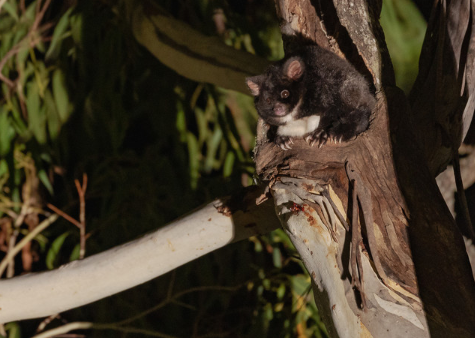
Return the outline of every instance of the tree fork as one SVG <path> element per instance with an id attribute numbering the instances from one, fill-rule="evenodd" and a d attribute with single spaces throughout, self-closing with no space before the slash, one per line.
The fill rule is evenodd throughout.
<path id="1" fill-rule="evenodd" d="M 276 0 L 277 14 L 281 21 L 281 29 L 287 50 L 311 40 L 354 63 L 362 74 L 371 74 L 378 102 L 370 129 L 355 140 L 342 145 L 328 144 L 321 149 L 309 147 L 303 140 L 296 140 L 292 150 L 284 151 L 267 141 L 265 125 L 260 122 L 255 155 L 257 172 L 264 181 L 269 181 L 281 222 L 298 250 L 312 278 L 316 300 L 331 337 L 475 337 L 475 285 L 461 236 L 450 213 L 441 196 L 422 150 L 416 142 L 414 127 L 409 123 L 411 115 L 407 98 L 394 86 L 394 77 L 381 29 L 378 22 L 380 2 L 352 1 L 334 1 L 334 8 L 327 3 L 304 0 Z M 355 203 L 359 203 L 365 250 L 357 248 L 350 249 L 351 235 L 347 233 L 335 210 L 349 218 Z M 359 277 L 350 267 L 350 251 L 356 252 Z M 351 201 L 350 181 L 356 181 L 358 202 Z M 333 240 L 326 223 L 336 230 L 337 241 Z M 352 289 L 352 278 L 359 278 L 358 290 Z M 353 215 L 351 225 L 353 229 L 357 220 Z M 330 201 L 324 193 L 325 189 L 329 191 Z M 344 170 L 347 163 L 352 168 Z M 365 303 L 360 307 L 360 297 Z"/>

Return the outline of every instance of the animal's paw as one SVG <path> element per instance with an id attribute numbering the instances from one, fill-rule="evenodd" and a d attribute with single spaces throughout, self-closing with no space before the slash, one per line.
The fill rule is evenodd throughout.
<path id="1" fill-rule="evenodd" d="M 277 135 L 275 139 L 275 144 L 284 150 L 288 150 L 291 149 L 291 145 L 294 143 L 292 138 L 293 137 Z"/>
<path id="2" fill-rule="evenodd" d="M 326 144 L 329 137 L 329 135 L 325 130 L 321 129 L 320 130 L 316 130 L 304 136 L 305 141 L 311 146 L 317 145 L 320 149 L 324 144 Z"/>
<path id="3" fill-rule="evenodd" d="M 328 134 L 328 138 L 327 140 L 331 143 L 339 144 L 343 141 L 346 141 L 346 139 L 343 135 L 337 134 L 336 134 L 329 132 Z"/>
<path id="4" fill-rule="evenodd" d="M 321 129 L 308 134 L 304 137 L 305 141 L 311 146 L 317 145 L 319 149 L 320 148 L 328 142 L 337 144 L 341 143 L 344 138 L 342 135 L 338 135 L 333 132 L 333 130 L 329 129 L 325 130 Z"/>

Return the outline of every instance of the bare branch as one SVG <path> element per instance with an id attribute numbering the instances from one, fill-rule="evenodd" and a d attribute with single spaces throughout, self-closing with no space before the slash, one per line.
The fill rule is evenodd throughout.
<path id="1" fill-rule="evenodd" d="M 80 220 L 79 225 L 80 223 L 80 248 L 79 259 L 83 259 L 85 257 L 86 247 L 86 220 L 85 216 L 86 208 L 85 199 L 85 195 L 87 187 L 87 174 L 83 173 L 83 182 L 81 186 L 78 179 L 75 180 L 75 184 L 77 189 L 80 201 L 80 211 L 79 216 Z"/>
<path id="2" fill-rule="evenodd" d="M 129 8 L 133 32 L 136 39 L 164 64 L 183 76 L 199 82 L 207 82 L 244 93 L 249 93 L 244 81 L 245 77 L 258 74 L 268 65 L 267 61 L 249 53 L 229 47 L 216 37 L 206 36 L 179 20 L 174 19 L 163 10 L 149 2 L 137 4 L 131 0 Z"/>
<path id="3" fill-rule="evenodd" d="M 10 262 L 23 247 L 28 243 L 38 234 L 45 229 L 50 225 L 57 219 L 58 215 L 52 215 L 41 223 L 31 231 L 19 242 L 10 250 L 7 253 L 7 254 L 1 262 L 0 265 L 0 276 L 2 275 L 6 267 Z M 0 314 L 1 317 L 1 311 Z"/>
<path id="4" fill-rule="evenodd" d="M 65 219 L 76 226 L 76 227 L 81 228 L 81 224 L 77 220 L 72 217 L 55 206 L 50 203 L 47 203 L 47 207 L 53 211 L 57 214 Z"/>
<path id="5" fill-rule="evenodd" d="M 0 287 L 2 291 L 0 317 L 0 322 L 5 322 L 46 316 L 90 303 L 147 281 L 174 269 L 179 266 L 228 244 L 255 235 L 266 233 L 278 227 L 279 223 L 276 217 L 272 199 L 257 206 L 256 200 L 264 190 L 251 187 L 246 190 L 229 198 L 217 200 L 184 217 L 140 238 L 120 246 L 82 260 L 75 261 L 53 271 L 30 274 L 6 280 L 0 280 Z M 50 223 L 59 216 L 54 215 L 49 218 Z M 0 268 L 4 266 L 8 260 L 3 261 Z M 41 229 L 40 224 L 34 231 Z"/>

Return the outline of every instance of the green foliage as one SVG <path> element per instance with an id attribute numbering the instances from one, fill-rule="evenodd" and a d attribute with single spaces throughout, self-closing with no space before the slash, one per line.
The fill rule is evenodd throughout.
<path id="1" fill-rule="evenodd" d="M 11 82 L 3 82 L 0 100 L 0 216 L 8 224 L 7 231 L 24 236 L 34 224 L 15 225 L 24 204 L 32 207 L 31 215 L 41 220 L 48 211 L 45 203 L 50 203 L 78 219 L 78 197 L 73 180 L 87 172 L 89 182 L 86 195 L 87 239 L 86 254 L 91 255 L 132 239 L 141 234 L 176 218 L 202 203 L 252 183 L 254 168 L 251 158 L 257 119 L 251 97 L 182 78 L 159 63 L 133 40 L 121 5 L 113 9 L 94 1 L 82 1 L 75 7 L 56 5 L 49 8 L 37 27 L 31 28 L 39 14 L 36 0 L 23 9 L 19 3 L 8 1 L 0 13 L 0 59 L 7 58 L 1 74 Z M 235 335 L 242 337 L 295 337 L 297 329 L 311 335 L 322 327 L 316 313 L 306 309 L 313 302 L 307 290 L 295 292 L 293 278 L 301 278 L 304 284 L 310 282 L 299 262 L 288 255 L 294 250 L 281 232 L 225 248 L 178 269 L 174 273 L 102 301 L 71 311 L 64 315 L 67 320 L 88 320 L 98 322 L 114 322 L 151 308 L 165 298 L 170 288 L 176 292 L 193 290 L 149 316 L 140 317 L 135 323 L 139 328 L 186 337 L 193 333 Z M 227 44 L 276 59 L 283 55 L 277 23 L 269 21 L 274 18 L 261 8 L 254 15 L 259 24 L 258 30 L 248 26 L 245 12 L 234 11 L 227 3 L 202 2 L 193 11 L 186 6 L 169 3 L 161 5 L 206 34 L 215 34 L 214 10 L 221 5 L 228 24 L 221 38 Z M 35 238 L 30 254 L 39 257 L 32 270 L 50 269 L 79 258 L 79 236 L 77 228 L 62 219 Z M 11 323 L 6 327 L 9 337 L 31 336 L 40 321 L 24 323 Z M 116 337 L 113 331 L 94 331 L 93 335 Z M 215 291 L 200 291 L 201 286 L 217 286 Z M 235 292 L 223 292 L 218 289 L 230 285 Z M 17 264 L 16 274 L 22 272 L 21 264 Z M 55 22 L 52 28 L 46 22 Z M 297 315 L 305 312 L 313 315 Z"/>
<path id="2" fill-rule="evenodd" d="M 17 323 L 9 323 L 5 325 L 5 329 L 7 332 L 7 338 L 20 338 L 22 337 L 21 332 L 21 328 L 19 324 Z"/>
<path id="3" fill-rule="evenodd" d="M 15 136 L 15 130 L 11 124 L 9 123 L 8 114 L 2 105 L 0 108 L 0 156 L 3 157 L 7 155 L 10 150 L 12 140 Z"/>
<path id="4" fill-rule="evenodd" d="M 66 238 L 69 234 L 69 232 L 66 232 L 55 238 L 50 247 L 47 253 L 45 262 L 48 269 L 54 269 L 56 266 L 57 261 L 59 260 L 59 256 L 61 248 L 63 245 Z"/>
<path id="5" fill-rule="evenodd" d="M 390 53 L 394 68 L 396 77 L 396 84 L 407 93 L 410 91 L 417 75 L 418 71 L 418 62 L 427 25 L 423 17 L 411 0 L 384 0 L 381 15 L 381 24 L 384 30 L 387 45 Z"/>

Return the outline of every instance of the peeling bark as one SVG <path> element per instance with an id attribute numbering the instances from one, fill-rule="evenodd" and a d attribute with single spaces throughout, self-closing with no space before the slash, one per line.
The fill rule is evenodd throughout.
<path id="1" fill-rule="evenodd" d="M 475 37 L 474 2 L 467 0 L 437 0 L 434 4 L 421 54 L 419 65 L 419 73 L 409 97 L 413 115 L 414 122 L 418 129 L 417 138 L 421 145 L 429 167 L 434 176 L 443 171 L 452 159 L 454 152 L 458 149 L 466 135 L 473 117 L 475 106 Z"/>
<path id="2" fill-rule="evenodd" d="M 453 167 L 449 166 L 447 169 L 436 177 L 437 183 L 445 201 L 454 217 L 455 217 L 455 195 L 457 190 L 454 176 Z M 471 146 L 462 146 L 460 151 L 466 156 L 460 160 L 461 173 L 464 189 L 468 188 L 475 183 L 475 147 Z"/>
<path id="3" fill-rule="evenodd" d="M 301 255 L 314 283 L 315 298 L 331 336 L 338 337 L 475 337 L 475 286 L 461 236 L 440 194 L 423 152 L 415 137 L 417 133 L 408 122 L 410 115 L 409 103 L 402 92 L 394 86 L 394 78 L 382 32 L 378 22 L 380 2 L 359 0 L 355 1 L 333 1 L 334 8 L 328 3 L 299 0 L 277 0 L 277 13 L 280 17 L 282 31 L 288 50 L 311 40 L 347 58 L 360 72 L 371 76 L 378 102 L 370 129 L 355 140 L 344 144 L 327 144 L 321 149 L 309 147 L 303 140 L 296 140 L 292 150 L 284 151 L 267 140 L 265 126 L 260 122 L 255 153 L 256 167 L 261 179 L 269 182 L 283 226 Z M 333 206 L 349 221 L 352 235 L 346 231 Z M 352 237 L 361 226 L 362 241 L 356 236 Z M 356 182 L 354 192 L 351 182 Z M 336 226 L 336 235 L 331 233 Z"/>

